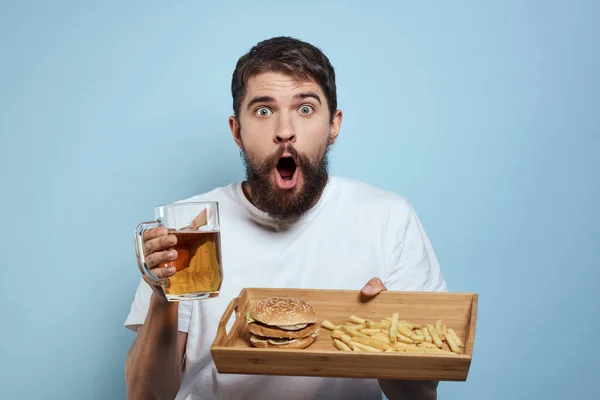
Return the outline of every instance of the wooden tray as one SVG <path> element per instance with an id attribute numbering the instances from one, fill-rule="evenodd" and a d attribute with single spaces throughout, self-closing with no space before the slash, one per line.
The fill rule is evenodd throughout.
<path id="1" fill-rule="evenodd" d="M 211 347 L 211 353 L 218 373 L 234 374 L 281 375 L 306 376 L 369 378 L 418 380 L 466 381 L 471 363 L 477 316 L 478 295 L 474 293 L 404 292 L 384 291 L 370 301 L 362 302 L 358 291 L 246 288 L 230 302 L 220 321 L 215 339 Z M 386 353 L 352 352 L 338 350 L 334 345 L 330 331 L 321 327 L 322 320 L 327 320 L 338 326 L 349 322 L 348 318 L 353 315 L 363 318 L 378 321 L 390 316 L 398 311 L 402 320 L 423 324 L 434 324 L 439 319 L 454 330 L 464 345 L 461 354 Z M 287 349 L 255 348 L 249 343 L 245 314 L 256 302 L 271 296 L 295 297 L 310 303 L 316 309 L 320 333 L 314 343 L 306 349 Z M 235 311 L 235 321 L 228 332 L 226 326 Z"/>

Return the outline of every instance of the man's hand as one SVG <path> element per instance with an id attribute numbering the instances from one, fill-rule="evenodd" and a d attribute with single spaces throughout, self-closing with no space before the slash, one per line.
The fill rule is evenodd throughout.
<path id="1" fill-rule="evenodd" d="M 178 331 L 178 302 L 168 302 L 162 288 L 144 273 L 143 278 L 153 291 L 145 322 L 139 328 L 134 342 L 127 357 L 125 370 L 125 374 L 127 398 L 132 400 L 143 399 L 171 399 L 175 398 L 180 387 L 182 376 L 181 366 L 187 340 L 187 334 Z M 146 230 L 143 235 L 143 247 L 137 250 L 144 252 L 146 264 L 152 273 L 160 279 L 171 277 L 176 272 L 176 268 L 168 264 L 177 258 L 177 252 L 173 247 L 177 244 L 177 239 L 174 235 L 170 235 L 167 229 L 161 228 Z M 139 254 L 137 254 L 138 267 L 143 271 Z"/>
<path id="2" fill-rule="evenodd" d="M 169 262 L 177 259 L 177 251 L 173 248 L 177 243 L 177 237 L 168 233 L 166 228 L 161 227 L 144 231 L 143 236 L 144 247 L 140 250 L 144 252 L 146 263 L 151 272 L 159 279 L 167 278 L 175 274 L 176 269 L 173 265 L 166 268 L 162 266 Z M 166 302 L 166 298 L 162 288 L 145 274 L 143 272 L 142 276 L 152 289 L 157 298 Z M 138 254 L 137 256 L 138 268 L 142 271 L 141 261 Z"/>
<path id="3" fill-rule="evenodd" d="M 373 298 L 382 291 L 387 290 L 384 285 L 380 278 L 375 277 L 370 280 L 367 283 L 361 290 L 362 295 L 367 298 Z"/>
<path id="4" fill-rule="evenodd" d="M 382 390 L 388 399 L 393 400 L 409 399 L 414 400 L 437 400 L 437 391 L 438 381 L 413 381 L 389 380 L 379 379 L 378 382 Z M 361 290 L 361 294 L 365 300 L 372 299 L 380 293 L 387 290 L 381 279 L 374 277 L 367 282 Z"/>

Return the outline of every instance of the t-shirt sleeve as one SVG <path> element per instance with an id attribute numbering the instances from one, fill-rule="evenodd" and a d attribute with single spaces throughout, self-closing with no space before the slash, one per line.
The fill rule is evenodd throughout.
<path id="1" fill-rule="evenodd" d="M 136 332 L 140 325 L 144 324 L 149 308 L 152 290 L 148 284 L 142 278 L 137 288 L 134 299 L 131 305 L 129 313 L 124 324 L 126 328 Z M 188 332 L 192 313 L 192 302 L 187 301 L 179 302 L 178 317 L 178 330 L 184 332 Z"/>
<path id="2" fill-rule="evenodd" d="M 446 292 L 448 289 L 435 253 L 419 219 L 410 202 L 406 201 L 400 211 L 389 220 L 387 245 L 388 251 L 387 273 L 383 281 L 388 290 L 397 291 L 423 291 Z"/>

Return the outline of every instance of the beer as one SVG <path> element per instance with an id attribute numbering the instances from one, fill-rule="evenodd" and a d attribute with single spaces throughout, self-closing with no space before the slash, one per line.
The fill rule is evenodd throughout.
<path id="1" fill-rule="evenodd" d="M 184 299 L 216 297 L 220 290 L 222 279 L 222 270 L 220 236 L 220 231 L 184 231 L 170 230 L 169 233 L 177 237 L 177 243 L 174 247 L 178 254 L 177 259 L 161 264 L 162 267 L 175 267 L 177 272 L 169 278 L 169 285 L 164 290 L 167 298 L 178 299 Z"/>
<path id="2" fill-rule="evenodd" d="M 197 300 L 218 297 L 220 292 L 223 279 L 223 271 L 220 238 L 220 228 L 219 205 L 217 201 L 185 201 L 153 207 L 155 220 L 139 223 L 134 232 L 136 254 L 140 271 L 150 280 L 161 287 L 168 301 Z M 144 232 L 158 227 L 164 227 L 173 235 L 177 237 L 177 242 L 173 249 L 177 251 L 177 259 L 163 263 L 159 267 L 175 267 L 175 273 L 168 278 L 160 279 L 151 272 L 146 260 L 144 249 Z"/>

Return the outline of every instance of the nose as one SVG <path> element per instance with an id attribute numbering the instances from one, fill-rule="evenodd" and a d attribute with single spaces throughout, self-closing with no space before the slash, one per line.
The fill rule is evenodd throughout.
<path id="1" fill-rule="evenodd" d="M 277 145 L 288 141 L 294 143 L 296 142 L 296 137 L 295 130 L 291 122 L 290 118 L 284 117 L 286 116 L 281 116 L 278 122 L 278 126 L 275 132 L 274 141 Z"/>
<path id="2" fill-rule="evenodd" d="M 296 137 L 293 133 L 289 132 L 291 133 L 287 133 L 277 134 L 275 137 L 275 143 L 280 144 L 283 142 L 289 141 L 293 143 L 295 143 L 296 139 Z"/>

